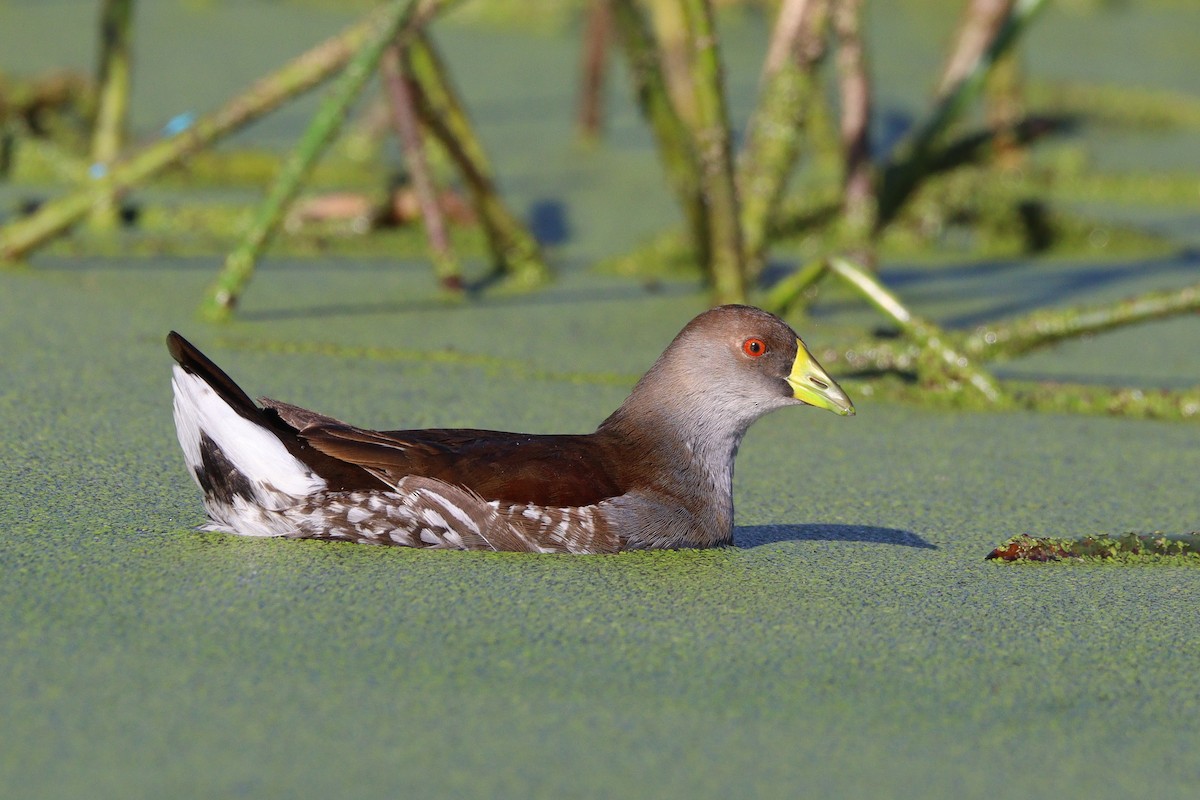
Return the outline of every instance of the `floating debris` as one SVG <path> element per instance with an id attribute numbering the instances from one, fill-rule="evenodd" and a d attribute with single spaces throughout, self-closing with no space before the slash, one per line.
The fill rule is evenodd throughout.
<path id="1" fill-rule="evenodd" d="M 1130 532 L 1117 536 L 1104 534 L 1071 539 L 1031 536 L 1025 533 L 1012 537 L 990 552 L 985 558 L 1006 561 L 1033 561 L 1037 562 L 1097 560 L 1140 561 L 1160 561 L 1167 558 L 1173 563 L 1192 563 L 1200 566 L 1200 532 L 1181 534 L 1164 534 L 1160 532 L 1140 534 Z"/>

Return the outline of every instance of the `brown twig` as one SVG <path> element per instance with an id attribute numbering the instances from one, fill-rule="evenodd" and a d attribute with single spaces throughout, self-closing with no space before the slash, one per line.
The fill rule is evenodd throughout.
<path id="1" fill-rule="evenodd" d="M 1012 10 L 1015 0 L 969 0 L 959 27 L 955 41 L 940 78 L 936 94 L 938 98 L 945 97 L 968 76 L 994 39 Z"/>
<path id="2" fill-rule="evenodd" d="M 534 237 L 503 201 L 497 188 L 491 165 L 466 113 L 465 107 L 449 77 L 448 70 L 427 32 L 420 32 L 405 50 L 405 71 L 413 77 L 412 91 L 416 110 L 423 125 L 439 142 L 453 161 L 466 182 L 493 255 L 495 271 L 517 286 L 530 287 L 549 281 L 550 273 Z"/>
<path id="3" fill-rule="evenodd" d="M 875 257 L 869 241 L 876 214 L 875 176 L 871 160 L 869 129 L 871 106 L 871 87 L 862 35 L 862 0 L 835 0 L 833 18 L 838 44 L 837 60 L 841 102 L 841 132 L 844 161 L 844 221 L 851 256 L 873 270 Z"/>
<path id="4" fill-rule="evenodd" d="M 969 0 L 958 30 L 955 42 L 942 73 L 937 91 L 939 96 L 946 96 L 966 77 L 1005 23 L 1015 4 L 1015 0 Z M 1024 113 L 1020 101 L 1019 68 L 1015 50 L 1011 50 L 996 60 L 987 78 L 985 89 L 989 126 L 994 133 L 993 150 L 1007 165 L 1014 165 L 1021 159 L 1017 140 L 1008 133 Z"/>
<path id="5" fill-rule="evenodd" d="M 595 141 L 600 137 L 603 117 L 604 93 L 608 51 L 612 37 L 613 19 L 612 0 L 591 0 L 586 15 L 586 20 L 583 32 L 583 53 L 581 67 L 581 81 L 576 125 L 579 136 L 585 141 Z"/>
<path id="6" fill-rule="evenodd" d="M 435 272 L 443 289 L 460 294 L 465 289 L 461 271 L 453 251 L 426 154 L 423 139 L 416 116 L 415 104 L 409 76 L 404 74 L 401 55 L 397 45 L 393 45 L 385 51 L 381 64 L 381 74 L 390 107 L 392 122 L 401 145 L 421 214 L 428 241 Z"/>

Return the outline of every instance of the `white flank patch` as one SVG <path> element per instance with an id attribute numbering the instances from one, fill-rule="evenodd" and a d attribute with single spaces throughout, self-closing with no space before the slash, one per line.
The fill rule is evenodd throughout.
<path id="1" fill-rule="evenodd" d="M 351 507 L 346 513 L 346 518 L 349 523 L 355 525 L 374 515 L 365 509 L 358 507 Z"/>
<path id="2" fill-rule="evenodd" d="M 445 498 L 425 489 L 424 495 L 428 501 L 437 505 L 457 522 L 459 526 L 477 535 L 482 534 L 477 523 L 460 507 L 450 502 Z"/>
<path id="3" fill-rule="evenodd" d="M 242 417 L 221 399 L 219 395 L 200 378 L 175 365 L 173 371 L 174 415 L 178 436 L 187 464 L 193 471 L 201 465 L 200 448 L 201 433 L 206 434 L 218 446 L 225 456 L 254 486 L 260 502 L 269 510 L 280 510 L 282 498 L 274 497 L 278 491 L 298 498 L 326 488 L 326 482 L 289 453 L 279 439 L 268 430 Z M 268 485 L 277 492 L 266 490 Z"/>
<path id="4" fill-rule="evenodd" d="M 426 508 L 421 510 L 420 515 L 425 524 L 434 529 L 440 531 L 448 531 L 450 527 L 445 518 L 437 512 L 431 509 Z"/>

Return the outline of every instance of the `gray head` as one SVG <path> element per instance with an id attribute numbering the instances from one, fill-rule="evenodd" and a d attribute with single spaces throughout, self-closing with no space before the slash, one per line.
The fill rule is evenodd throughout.
<path id="1" fill-rule="evenodd" d="M 847 396 L 816 361 L 794 331 L 778 317 L 756 308 L 729 304 L 702 313 L 685 326 L 635 388 L 624 405 L 605 425 L 627 417 L 629 408 L 636 408 L 638 417 L 674 427 L 737 440 L 754 421 L 766 413 L 788 405 L 813 405 L 843 415 L 852 415 L 855 409 Z"/>

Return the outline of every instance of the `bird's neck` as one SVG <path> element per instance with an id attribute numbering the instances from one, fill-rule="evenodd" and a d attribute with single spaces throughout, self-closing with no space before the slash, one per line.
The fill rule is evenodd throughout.
<path id="1" fill-rule="evenodd" d="M 702 525 L 707 541 L 692 544 L 706 545 L 726 543 L 732 534 L 733 516 L 732 483 L 735 457 L 748 425 L 733 424 L 727 416 L 713 414 L 711 408 L 690 408 L 686 395 L 669 398 L 657 398 L 658 402 L 643 402 L 645 398 L 634 395 L 600 426 L 599 432 L 621 442 L 629 460 L 644 476 L 654 476 L 652 490 L 688 511 Z"/>

